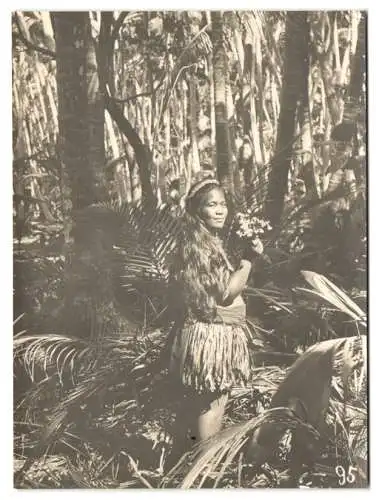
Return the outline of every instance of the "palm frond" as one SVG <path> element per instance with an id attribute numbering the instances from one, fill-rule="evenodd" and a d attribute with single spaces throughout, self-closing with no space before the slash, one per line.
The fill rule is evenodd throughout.
<path id="1" fill-rule="evenodd" d="M 304 423 L 288 408 L 273 408 L 245 423 L 234 425 L 222 431 L 212 438 L 198 445 L 189 456 L 184 456 L 168 474 L 162 483 L 162 487 L 168 485 L 170 481 L 184 473 L 187 461 L 194 461 L 180 484 L 180 488 L 201 487 L 207 478 L 215 475 L 216 479 L 215 484 L 217 486 L 231 463 L 244 447 L 248 445 L 247 454 L 257 456 L 263 463 L 276 447 L 279 438 L 287 428 L 294 429 L 302 428 L 306 429 L 313 440 L 318 440 L 319 436 L 315 429 Z M 269 434 L 269 449 L 262 447 L 262 451 L 258 450 L 260 446 L 257 441 L 258 430 L 266 425 L 269 430 L 274 427 L 278 432 Z"/>
<path id="2" fill-rule="evenodd" d="M 144 322 L 144 310 L 149 310 L 152 317 L 146 319 L 153 321 L 160 317 L 167 305 L 166 295 L 169 278 L 170 259 L 175 248 L 178 236 L 182 229 L 181 218 L 174 215 L 168 206 L 149 201 L 144 201 L 138 205 L 130 204 L 100 204 L 91 206 L 77 214 L 77 231 L 88 231 L 92 234 L 93 230 L 100 230 L 104 241 L 109 251 L 109 261 L 117 295 L 117 299 L 125 309 L 132 307 L 135 313 L 134 304 L 139 304 Z"/>
<path id="3" fill-rule="evenodd" d="M 78 381 L 62 397 L 50 410 L 48 420 L 41 432 L 34 452 L 37 456 L 41 453 L 51 444 L 58 440 L 69 424 L 73 414 L 80 413 L 82 406 L 94 401 L 105 393 L 107 402 L 111 401 L 110 393 L 114 401 L 121 392 L 124 401 L 128 393 L 128 398 L 135 400 L 135 391 L 136 384 L 141 392 L 148 388 L 154 376 L 154 364 L 158 362 L 161 349 L 165 341 L 164 333 L 158 335 L 146 336 L 142 339 L 110 339 L 102 341 L 102 346 L 96 346 L 66 338 L 54 338 L 50 343 L 47 337 L 36 338 L 32 336 L 19 340 L 17 346 L 25 353 L 31 344 L 31 352 L 27 355 L 36 357 L 44 363 L 42 355 L 49 348 L 49 362 L 59 369 L 61 377 L 61 366 L 65 358 L 65 349 L 72 346 L 68 354 L 76 348 L 78 364 L 85 367 L 79 373 Z M 35 386 L 37 391 L 43 390 L 45 383 L 43 381 Z M 130 409 L 133 405 L 123 405 L 122 411 Z M 88 365 L 88 360 L 94 361 Z M 34 371 L 35 361 L 32 365 Z"/>
<path id="4" fill-rule="evenodd" d="M 333 430 L 333 439 L 339 460 L 344 463 L 355 463 L 359 469 L 356 481 L 356 486 L 364 486 L 368 477 L 368 446 L 367 435 L 368 431 L 367 392 L 368 383 L 367 368 L 367 345 L 366 336 L 347 338 L 343 347 L 335 352 L 333 363 L 334 373 L 332 381 L 330 402 L 326 419 L 328 424 Z"/>
<path id="5" fill-rule="evenodd" d="M 156 207 L 153 211 L 134 208 L 130 211 L 128 218 L 124 217 L 121 231 L 115 247 L 117 261 L 121 268 L 117 270 L 119 278 L 120 286 L 135 290 L 139 289 L 143 291 L 147 289 L 151 296 L 159 293 L 158 285 L 162 287 L 164 293 L 169 277 L 169 258 L 173 252 L 182 226 L 180 219 L 173 216 L 167 206 L 163 207 Z"/>
<path id="6" fill-rule="evenodd" d="M 366 314 L 349 296 L 327 278 L 324 276 L 312 271 L 303 270 L 301 273 L 305 279 L 313 288 L 313 290 L 297 287 L 296 290 L 312 296 L 330 303 L 335 307 L 363 325 L 366 326 Z"/>
<path id="7" fill-rule="evenodd" d="M 284 380 L 279 386 L 271 402 L 271 406 L 282 406 L 293 407 L 299 416 L 311 424 L 320 427 L 323 417 L 326 413 L 329 403 L 329 389 L 333 373 L 333 365 L 334 353 L 346 343 L 346 339 L 341 338 L 320 342 L 309 348 L 305 353 L 300 356 L 290 369 Z"/>
<path id="8" fill-rule="evenodd" d="M 93 368 L 92 364 L 97 358 L 99 348 L 104 359 L 111 352 L 123 345 L 123 343 L 117 339 L 107 339 L 103 345 L 99 346 L 86 340 L 56 335 L 46 334 L 48 335 L 27 335 L 19 336 L 14 339 L 14 358 L 21 361 L 31 380 L 36 383 L 36 371 L 42 377 L 50 377 L 54 372 L 58 374 L 60 381 L 66 371 L 70 372 L 71 376 L 76 372 L 89 367 Z"/>
<path id="9" fill-rule="evenodd" d="M 13 322 L 13 328 L 20 322 L 25 315 L 25 313 L 21 313 Z M 19 332 L 15 333 L 14 334 L 14 338 L 16 338 L 26 333 L 26 330 L 20 330 Z"/>
<path id="10" fill-rule="evenodd" d="M 367 378 L 365 373 L 367 362 L 366 353 L 364 349 L 365 338 L 356 337 L 333 339 L 316 344 L 307 350 L 292 366 L 272 398 L 271 407 L 278 406 L 288 406 L 303 420 L 316 428 L 325 439 L 326 444 L 333 440 L 336 445 L 337 453 L 344 454 L 343 460 L 349 460 L 351 464 L 354 459 L 354 449 L 353 442 L 362 426 L 367 426 L 366 397 Z"/>

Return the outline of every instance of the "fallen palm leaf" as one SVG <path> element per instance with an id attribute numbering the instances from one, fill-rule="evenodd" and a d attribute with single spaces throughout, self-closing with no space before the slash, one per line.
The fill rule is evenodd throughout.
<path id="1" fill-rule="evenodd" d="M 271 406 L 284 406 L 292 408 L 303 420 L 308 422 L 319 429 L 323 429 L 324 419 L 329 403 L 330 387 L 333 371 L 333 360 L 335 351 L 342 348 L 346 343 L 346 339 L 335 339 L 318 343 L 310 348 L 303 354 L 298 359 L 292 366 L 282 383 L 281 383 L 272 399 Z"/>
<path id="2" fill-rule="evenodd" d="M 210 439 L 198 445 L 188 457 L 184 456 L 168 474 L 162 482 L 162 487 L 167 486 L 169 482 L 184 472 L 187 458 L 193 460 L 193 464 L 180 484 L 183 489 L 192 487 L 199 478 L 201 486 L 208 477 L 215 476 L 217 485 L 232 462 L 245 445 L 252 449 L 253 454 L 263 462 L 265 457 L 273 448 L 277 444 L 279 435 L 287 428 L 296 429 L 303 426 L 314 441 L 320 439 L 317 431 L 303 422 L 287 408 L 273 408 L 247 422 L 229 427 Z M 269 431 L 273 428 L 278 432 L 269 434 L 269 442 L 270 448 L 267 452 L 254 438 L 257 430 L 266 425 Z"/>

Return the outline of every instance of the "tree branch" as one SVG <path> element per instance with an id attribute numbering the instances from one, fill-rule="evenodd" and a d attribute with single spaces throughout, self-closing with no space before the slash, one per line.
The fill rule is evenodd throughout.
<path id="1" fill-rule="evenodd" d="M 114 97 L 111 97 L 112 100 L 120 104 L 123 104 L 131 101 L 141 97 L 146 97 L 151 96 L 156 93 L 163 84 L 164 82 L 164 78 L 162 78 L 156 88 L 151 91 L 148 91 L 144 92 L 122 99 Z"/>
<path id="2" fill-rule="evenodd" d="M 56 59 L 56 54 L 55 52 L 43 47 L 39 46 L 35 44 L 31 41 L 26 38 L 22 32 L 22 28 L 21 28 L 19 19 L 17 13 L 15 15 L 15 19 L 19 33 L 17 34 L 16 35 L 25 46 L 30 49 Z"/>
<path id="3" fill-rule="evenodd" d="M 144 199 L 152 200 L 155 198 L 150 179 L 150 168 L 152 164 L 152 154 L 150 150 L 141 140 L 137 132 L 124 115 L 120 107 L 109 95 L 107 91 L 105 93 L 105 106 L 121 132 L 125 135 L 134 151 L 139 170 L 140 179 L 142 188 L 142 195 Z"/>
<path id="4" fill-rule="evenodd" d="M 37 45 L 30 41 L 25 38 L 22 34 L 18 33 L 16 36 L 27 48 L 35 51 L 48 56 L 54 59 L 56 59 L 56 54 L 55 52 L 43 47 Z"/>
<path id="5" fill-rule="evenodd" d="M 120 131 L 124 134 L 134 151 L 139 170 L 140 180 L 142 188 L 142 195 L 144 199 L 153 200 L 155 199 L 151 183 L 150 176 L 152 161 L 152 153 L 148 147 L 142 142 L 137 132 L 124 115 L 122 108 L 111 96 L 109 90 L 108 75 L 109 73 L 107 64 L 111 55 L 113 48 L 111 41 L 108 37 L 112 22 L 112 14 L 105 12 L 103 18 L 103 22 L 101 29 L 97 51 L 99 58 L 98 72 L 102 91 L 104 95 L 105 107 L 117 125 Z M 121 23 L 119 21 L 118 26 L 120 27 Z M 112 33 L 114 36 L 115 28 Z M 123 13 L 125 18 L 126 13 Z"/>

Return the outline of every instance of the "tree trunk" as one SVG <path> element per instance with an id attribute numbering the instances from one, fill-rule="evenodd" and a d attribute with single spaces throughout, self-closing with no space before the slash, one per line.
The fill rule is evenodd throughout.
<path id="1" fill-rule="evenodd" d="M 306 91 L 304 74 L 308 52 L 309 30 L 307 19 L 307 12 L 297 12 L 291 11 L 287 13 L 286 30 L 286 45 L 284 75 L 281 96 L 281 104 L 275 153 L 271 163 L 271 167 L 268 185 L 268 193 L 266 207 L 267 215 L 274 226 L 278 225 L 284 208 L 284 200 L 288 187 L 288 177 L 294 140 L 295 123 L 298 101 L 302 99 Z"/>
<path id="2" fill-rule="evenodd" d="M 221 12 L 212 11 L 212 30 L 213 52 L 213 69 L 214 79 L 215 101 L 216 139 L 217 163 L 217 171 L 219 180 L 226 191 L 232 194 L 234 193 L 233 173 L 231 166 L 231 148 L 227 108 L 226 90 L 228 83 L 228 72 L 227 57 L 224 44 L 223 17 Z"/>
<path id="3" fill-rule="evenodd" d="M 198 144 L 198 140 L 197 117 L 198 113 L 197 98 L 197 79 L 196 75 L 192 72 L 189 77 L 188 83 L 189 93 L 190 129 L 191 140 L 190 143 L 190 166 L 193 177 L 196 178 L 196 176 L 200 170 L 200 160 Z"/>
<path id="4" fill-rule="evenodd" d="M 209 53 L 208 58 L 209 89 L 210 101 L 210 143 L 211 147 L 212 167 L 215 170 L 217 162 L 216 155 L 216 139 L 215 116 L 215 95 L 214 84 L 213 61 L 213 57 L 212 53 Z"/>
<path id="5" fill-rule="evenodd" d="M 318 54 L 322 78 L 327 102 L 330 113 L 331 123 L 334 126 L 341 122 L 344 109 L 344 102 L 341 90 L 341 83 L 340 79 L 341 71 L 340 57 L 339 53 L 338 44 L 337 12 L 322 12 L 322 20 L 323 28 L 326 28 L 328 33 L 325 42 L 327 46 L 327 50 Z"/>
<path id="6" fill-rule="evenodd" d="M 364 94 L 363 89 L 363 84 L 365 83 L 366 65 L 367 64 L 366 57 L 367 22 L 367 13 L 362 11 L 358 31 L 358 38 L 356 50 L 351 62 L 351 76 L 349 90 L 349 94 L 355 104 L 362 105 L 366 105 L 363 101 Z"/>
<path id="7" fill-rule="evenodd" d="M 351 73 L 348 92 L 345 107 L 345 116 L 350 119 L 356 122 L 359 131 L 361 135 L 365 134 L 366 124 L 366 93 L 365 88 L 367 84 L 367 53 L 366 49 L 367 31 L 367 12 L 361 12 L 357 27 L 356 24 L 357 20 L 355 17 L 356 13 L 352 11 L 353 21 L 353 31 L 357 29 L 357 33 L 353 33 L 352 42 L 354 51 L 351 55 L 351 63 L 350 61 Z M 357 136 L 353 151 L 353 156 L 359 156 L 359 144 Z"/>
<path id="8" fill-rule="evenodd" d="M 73 253 L 67 261 L 65 272 L 65 296 L 63 313 L 66 320 L 64 324 L 67 334 L 99 340 L 108 332 L 125 331 L 124 321 L 116 307 L 110 266 L 112 247 L 111 233 L 112 229 L 110 218 L 105 225 L 101 221 L 101 208 L 95 209 L 89 205 L 105 199 L 104 170 L 105 161 L 104 154 L 104 103 L 103 94 L 100 89 L 97 67 L 97 57 L 91 33 L 91 24 L 88 12 L 54 12 L 53 16 L 56 44 L 57 79 L 59 131 L 63 161 L 69 178 L 72 206 L 75 210 L 74 243 Z"/>
<path id="9" fill-rule="evenodd" d="M 309 199 L 320 198 L 320 180 L 316 167 L 312 146 L 312 129 L 310 108 L 309 95 L 310 84 L 309 83 L 309 71 L 310 67 L 309 63 L 308 50 L 307 51 L 307 57 L 304 62 L 303 75 L 304 92 L 303 93 L 299 111 L 300 130 L 301 136 L 301 144 L 303 152 L 302 157 L 302 166 L 301 175 L 304 181 L 307 195 Z"/>
<path id="10" fill-rule="evenodd" d="M 59 118 L 59 134 L 61 142 L 62 158 L 67 171 L 72 192 L 72 205 L 74 209 L 80 209 L 105 198 L 104 179 L 104 102 L 99 86 L 95 49 L 91 33 L 90 17 L 88 12 L 56 12 L 52 14 L 55 28 L 57 75 L 57 83 Z"/>

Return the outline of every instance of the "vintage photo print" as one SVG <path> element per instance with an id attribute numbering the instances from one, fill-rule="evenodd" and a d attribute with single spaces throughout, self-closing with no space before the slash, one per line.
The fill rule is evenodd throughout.
<path id="1" fill-rule="evenodd" d="M 11 16 L 12 46 L 13 257 L 13 400 L 14 482 L 15 489 L 134 489 L 369 488 L 367 321 L 368 317 L 367 182 L 367 10 L 242 10 L 12 11 Z"/>

